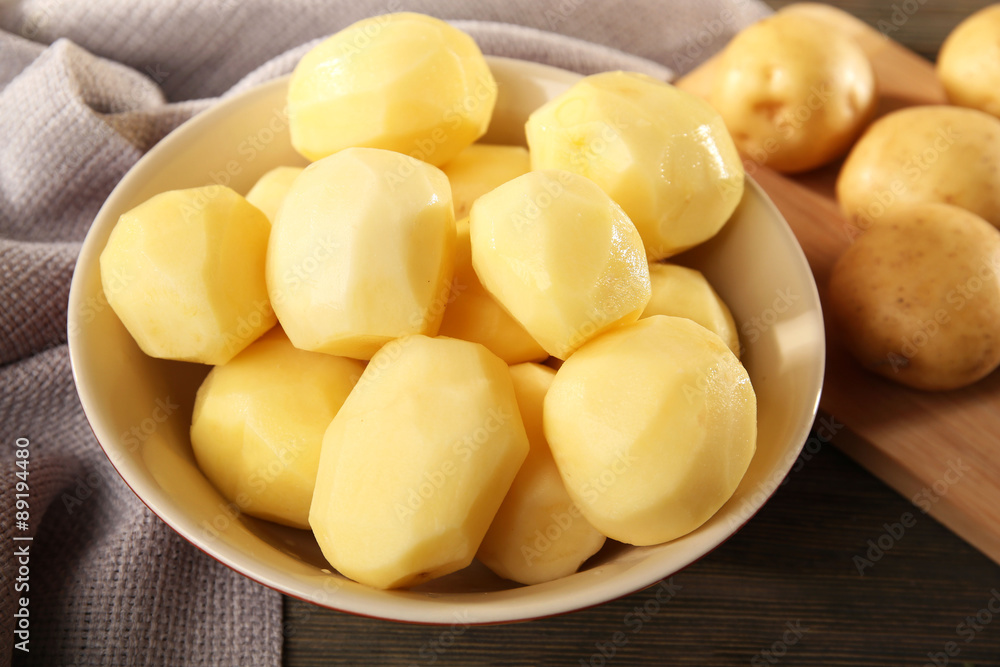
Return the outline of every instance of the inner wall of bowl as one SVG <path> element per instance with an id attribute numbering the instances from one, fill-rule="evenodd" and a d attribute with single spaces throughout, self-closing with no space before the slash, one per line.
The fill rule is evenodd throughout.
<path id="1" fill-rule="evenodd" d="M 554 613 L 604 601 L 649 585 L 683 567 L 719 544 L 756 512 L 791 467 L 805 439 L 814 414 L 822 372 L 823 342 L 822 321 L 810 271 L 788 228 L 760 190 L 752 182 L 735 217 L 713 241 L 681 257 L 682 262 L 702 270 L 732 307 L 746 347 L 745 362 L 758 395 L 759 449 L 744 480 L 731 501 L 700 530 L 668 544 L 638 549 L 615 544 L 590 561 L 581 573 L 545 584 L 519 588 L 478 565 L 412 591 L 379 592 L 331 574 L 311 534 L 238 515 L 197 469 L 187 434 L 195 393 L 208 367 L 153 359 L 143 355 L 106 303 L 101 287 L 97 260 L 120 213 L 165 190 L 222 182 L 244 194 L 261 174 L 276 166 L 306 164 L 290 147 L 284 98 L 287 81 L 280 80 L 209 110 L 162 142 L 128 174 L 106 203 L 85 243 L 70 298 L 70 350 L 82 402 L 98 439 L 125 480 L 162 519 L 203 550 L 264 584 L 326 606 L 403 620 L 450 623 L 461 608 L 467 622 L 502 621 Z M 493 124 L 483 141 L 523 144 L 523 122 L 534 108 L 571 85 L 579 76 L 543 66 L 491 58 L 500 93 Z"/>

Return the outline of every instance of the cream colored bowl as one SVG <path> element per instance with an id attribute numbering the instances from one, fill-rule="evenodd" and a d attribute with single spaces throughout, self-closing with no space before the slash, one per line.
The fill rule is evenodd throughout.
<path id="1" fill-rule="evenodd" d="M 426 623 L 488 623 L 541 617 L 595 605 L 647 587 L 689 565 L 728 538 L 762 506 L 792 466 L 808 434 L 817 407 L 824 365 L 824 328 L 815 283 L 802 252 L 785 221 L 756 184 L 751 182 L 734 217 L 716 238 L 684 256 L 685 262 L 702 270 L 732 308 L 746 347 L 744 359 L 758 397 L 759 437 L 757 454 L 735 496 L 705 525 L 685 537 L 663 545 L 637 548 L 611 543 L 574 575 L 541 585 L 519 586 L 498 578 L 479 564 L 411 590 L 379 591 L 351 581 L 330 570 L 310 533 L 231 513 L 226 502 L 197 468 L 187 434 L 195 393 L 209 367 L 147 358 L 137 347 L 103 297 L 98 259 L 120 214 L 159 192 L 217 182 L 245 193 L 257 178 L 276 165 L 305 163 L 290 147 L 285 108 L 286 78 L 233 97 L 192 119 L 159 143 L 121 181 L 99 213 L 85 241 L 73 279 L 69 307 L 69 344 L 74 375 L 85 412 L 101 445 L 124 480 L 151 510 L 202 551 L 258 582 L 292 596 L 332 608 L 374 617 Z M 529 112 L 579 79 L 577 74 L 526 62 L 491 57 L 490 62 L 501 94 L 487 141 L 523 144 L 523 126 Z"/>

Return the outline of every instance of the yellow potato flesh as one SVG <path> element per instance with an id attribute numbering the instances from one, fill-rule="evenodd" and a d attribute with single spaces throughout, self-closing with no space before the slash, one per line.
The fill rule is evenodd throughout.
<path id="1" fill-rule="evenodd" d="M 507 366 L 481 345 L 447 338 L 433 339 L 418 335 L 399 339 L 385 346 L 372 359 L 358 383 L 325 434 L 309 521 L 325 557 L 345 576 L 380 589 L 414 585 L 468 566 L 529 449 Z"/>
<path id="2" fill-rule="evenodd" d="M 740 357 L 740 344 L 737 327 L 730 310 L 701 272 L 694 269 L 668 263 L 653 263 L 649 266 L 652 292 L 652 297 L 640 319 L 654 315 L 664 315 L 686 317 L 703 326 L 720 336 L 734 354 Z"/>
<path id="3" fill-rule="evenodd" d="M 347 27 L 310 50 L 297 65 L 290 80 L 288 98 L 290 136 L 295 149 L 312 161 L 354 145 L 395 150 L 439 166 L 446 163 L 486 131 L 496 101 L 497 85 L 480 50 L 471 37 L 437 18 L 411 13 L 397 13 L 368 18 Z"/>
<path id="4" fill-rule="evenodd" d="M 743 164 L 720 116 L 705 101 L 648 76 L 624 72 L 611 72 L 589 76 L 531 114 L 525 127 L 533 169 L 565 169 L 596 181 L 626 212 L 639 231 L 650 260 L 665 258 L 711 238 L 728 220 L 742 196 L 744 184 Z"/>
<path id="5" fill-rule="evenodd" d="M 1000 359 L 1000 233 L 976 215 L 946 204 L 924 204 L 894 210 L 883 217 L 851 245 L 834 266 L 829 285 L 829 304 L 845 342 L 864 366 L 896 382 L 926 390 L 954 389 L 974 382 L 996 369 Z"/>
<path id="6" fill-rule="evenodd" d="M 606 538 L 589 524 L 569 497 L 544 436 L 542 408 L 545 395 L 555 375 L 555 370 L 533 363 L 525 363 L 509 367 L 520 412 L 530 444 L 530 450 L 481 544 L 476 557 L 499 576 L 525 584 L 541 583 L 574 573 L 585 560 L 601 549 Z"/>
<path id="7" fill-rule="evenodd" d="M 267 256 L 267 285 L 277 316 L 291 341 L 299 348 L 366 360 L 388 340 L 414 333 L 436 334 L 448 299 L 449 284 L 452 276 L 455 229 L 449 183 L 441 170 L 402 154 L 378 149 L 352 147 L 308 166 L 295 180 L 272 227 Z"/>
<path id="8" fill-rule="evenodd" d="M 480 197 L 472 207 L 470 222 L 473 266 L 484 287 L 549 354 L 563 359 L 595 335 L 619 324 L 635 321 L 650 299 L 649 273 L 641 238 L 628 217 L 594 182 L 571 172 L 548 170 L 529 172 Z"/>
<path id="9" fill-rule="evenodd" d="M 304 170 L 300 167 L 281 166 L 273 169 L 264 174 L 253 186 L 246 196 L 247 201 L 261 210 L 267 217 L 270 222 L 274 221 L 278 210 L 287 193 L 296 177 Z"/>
<path id="10" fill-rule="evenodd" d="M 360 361 L 299 350 L 290 343 L 280 328 L 275 327 L 230 361 L 213 369 L 200 387 L 195 404 L 191 429 L 192 448 L 200 468 L 222 494 L 242 512 L 297 528 L 309 529 L 308 514 L 314 488 L 323 434 L 365 368 Z"/>
<path id="11" fill-rule="evenodd" d="M 507 313 L 483 287 L 473 267 L 469 223 L 467 218 L 457 224 L 454 276 L 451 285 L 451 302 L 447 306 L 439 330 L 439 335 L 480 343 L 509 364 L 544 360 L 548 354 L 511 315 Z"/>
<path id="12" fill-rule="evenodd" d="M 106 299 L 144 353 L 154 357 L 213 364 L 225 363 L 273 326 L 277 322 L 269 301 L 263 273 L 269 226 L 266 216 L 230 188 L 214 185 L 159 194 L 122 215 L 111 234 L 100 258 L 101 279 Z"/>
<path id="13" fill-rule="evenodd" d="M 748 467 L 756 446 L 756 397 L 745 369 L 719 337 L 689 319 L 657 315 L 619 328 L 588 343 L 567 360 L 558 371 L 544 402 L 544 431 L 568 492 L 591 524 L 608 537 L 634 545 L 659 544 L 682 536 L 701 526 L 731 497 Z"/>
<path id="14" fill-rule="evenodd" d="M 779 12 L 744 29 L 727 45 L 720 58 L 710 100 L 722 116 L 736 144 L 751 161 L 784 172 L 801 172 L 823 165 L 845 154 L 876 111 L 877 99 L 874 71 L 865 53 L 852 38 L 811 17 Z"/>
<path id="15" fill-rule="evenodd" d="M 942 45 L 937 61 L 937 73 L 952 104 L 979 109 L 992 115 L 1000 117 L 1000 22 L 1000 5 L 993 4 L 977 11 L 959 24 L 948 36 Z"/>
<path id="16" fill-rule="evenodd" d="M 482 286 L 472 266 L 468 214 L 475 200 L 500 185 L 527 172 L 530 167 L 527 150 L 522 147 L 481 144 L 472 144 L 441 169 L 449 177 L 458 226 L 451 297 L 439 330 L 440 335 L 481 343 L 509 364 L 542 360 L 548 355 L 541 347 L 495 300 Z"/>
<path id="17" fill-rule="evenodd" d="M 1000 166 L 1000 120 L 977 110 L 954 107 L 930 105 L 911 107 L 888 114 L 872 124 L 851 151 L 840 172 L 836 186 L 837 197 L 844 212 L 857 229 L 866 230 L 887 212 L 901 206 L 925 203 L 953 204 L 979 215 L 995 226 L 1000 225 L 1000 183 L 996 180 Z"/>
<path id="18" fill-rule="evenodd" d="M 456 219 L 460 220 L 468 216 L 471 206 L 477 198 L 498 186 L 530 170 L 530 161 L 527 149 L 519 146 L 507 146 L 484 144 L 473 144 L 465 149 L 452 160 L 442 167 L 451 185 Z"/>

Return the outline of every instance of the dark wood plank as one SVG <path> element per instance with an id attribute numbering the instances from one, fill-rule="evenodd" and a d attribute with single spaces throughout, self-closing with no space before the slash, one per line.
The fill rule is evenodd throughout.
<path id="1" fill-rule="evenodd" d="M 973 625 L 961 626 L 996 598 L 994 610 L 1000 605 L 1000 568 L 837 451 L 814 440 L 785 484 L 763 510 L 726 544 L 672 579 L 678 594 L 661 606 L 649 590 L 599 607 L 545 620 L 500 626 L 464 628 L 423 627 L 359 618 L 286 598 L 285 660 L 287 665 L 358 664 L 399 665 L 472 665 L 602 665 L 600 649 L 610 654 L 615 636 L 627 642 L 615 648 L 617 664 L 664 664 L 691 665 L 770 664 L 763 652 L 775 646 L 784 663 L 798 665 L 923 665 L 953 642 L 960 651 L 949 663 L 1000 664 L 1000 615 L 984 612 L 978 632 Z M 651 612 L 646 620 L 634 613 L 648 603 Z"/>

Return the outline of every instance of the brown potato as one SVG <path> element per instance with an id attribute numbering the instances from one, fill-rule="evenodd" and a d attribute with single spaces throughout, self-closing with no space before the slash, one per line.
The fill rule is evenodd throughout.
<path id="1" fill-rule="evenodd" d="M 876 80 L 872 67 L 862 48 L 848 36 L 813 18 L 794 14 L 778 13 L 745 29 L 732 40 L 722 54 L 710 99 L 711 104 L 720 112 L 739 149 L 752 160 L 782 172 L 801 172 L 821 166 L 845 154 L 873 115 L 877 104 Z"/>
<path id="2" fill-rule="evenodd" d="M 866 229 L 887 212 L 899 206 L 931 202 L 952 204 L 970 211 L 1000 227 L 1000 183 L 997 179 L 1000 168 L 1000 120 L 977 110 L 940 105 L 911 107 L 888 114 L 874 123 L 855 145 L 842 167 L 836 186 L 838 200 L 847 218 L 860 230 Z"/>
<path id="3" fill-rule="evenodd" d="M 865 367 L 899 383 L 926 390 L 946 390 L 971 384 L 1000 366 L 1000 232 L 981 218 L 955 206 L 933 203 L 891 210 L 852 245 L 837 262 L 830 278 L 828 303 L 849 348 Z"/>
<path id="4" fill-rule="evenodd" d="M 1000 27 L 1000 5 L 990 5 L 968 17 L 951 32 L 943 44 L 938 57 L 937 72 L 950 100 L 953 104 L 982 110 L 995 116 L 1000 116 Z"/>

